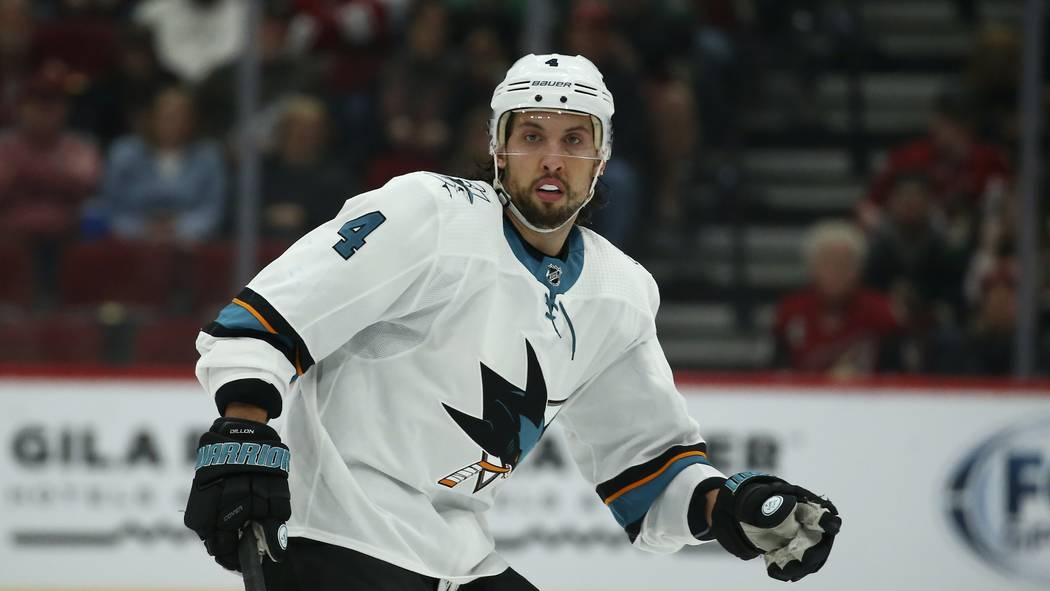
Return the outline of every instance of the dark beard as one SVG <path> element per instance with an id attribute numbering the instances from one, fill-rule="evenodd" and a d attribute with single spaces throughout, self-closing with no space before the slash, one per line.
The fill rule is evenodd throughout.
<path id="1" fill-rule="evenodd" d="M 566 188 L 566 196 L 562 203 L 556 205 L 532 199 L 531 190 L 533 185 L 516 186 L 512 177 L 508 173 L 502 182 L 512 202 L 524 218 L 532 225 L 541 229 L 552 230 L 560 227 L 576 214 L 585 199 L 581 199 L 579 194 L 570 190 L 566 181 L 558 177 Z"/>

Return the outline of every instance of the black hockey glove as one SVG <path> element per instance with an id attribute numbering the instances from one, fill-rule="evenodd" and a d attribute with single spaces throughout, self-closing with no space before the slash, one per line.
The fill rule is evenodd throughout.
<path id="1" fill-rule="evenodd" d="M 841 519 L 832 503 L 799 486 L 792 485 L 779 478 L 758 472 L 742 472 L 727 479 L 720 487 L 713 511 L 710 534 L 729 552 L 746 561 L 763 554 L 769 576 L 782 581 L 796 581 L 819 570 L 827 560 L 835 537 L 841 527 Z"/>
<path id="2" fill-rule="evenodd" d="M 274 429 L 262 423 L 240 419 L 219 418 L 200 439 L 195 474 L 184 518 L 185 525 L 196 532 L 205 544 L 207 551 L 225 568 L 239 571 L 238 540 L 242 529 L 251 521 L 262 525 L 265 550 L 271 559 L 278 562 L 283 559 L 287 544 L 286 520 L 290 517 L 290 496 L 288 484 L 290 453 Z"/>

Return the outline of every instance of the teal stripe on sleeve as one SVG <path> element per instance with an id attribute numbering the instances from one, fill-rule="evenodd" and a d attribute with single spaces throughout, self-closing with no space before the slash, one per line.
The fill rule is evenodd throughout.
<path id="1" fill-rule="evenodd" d="M 235 303 L 230 303 L 221 310 L 215 322 L 225 328 L 231 330 L 244 330 L 258 332 L 267 335 L 276 340 L 288 351 L 294 351 L 294 345 L 293 340 L 282 334 L 271 334 L 259 320 L 245 308 Z"/>
<path id="2" fill-rule="evenodd" d="M 230 329 L 238 329 L 255 330 L 264 332 L 268 332 L 259 320 L 242 306 L 234 303 L 230 303 L 221 310 L 216 320 L 220 324 Z"/>
<path id="3" fill-rule="evenodd" d="M 618 523 L 624 528 L 643 518 L 651 506 L 676 475 L 688 466 L 695 464 L 709 464 L 705 457 L 695 455 L 682 458 L 676 461 L 654 479 L 621 495 L 608 505 Z"/>

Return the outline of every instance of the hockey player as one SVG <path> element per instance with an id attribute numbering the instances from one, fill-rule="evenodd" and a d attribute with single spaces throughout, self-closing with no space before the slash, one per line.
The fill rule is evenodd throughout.
<path id="1" fill-rule="evenodd" d="M 247 521 L 262 524 L 270 558 L 263 565 L 269 591 L 488 589 L 504 591 L 535 589 L 495 552 L 484 513 L 554 419 L 563 426 L 575 460 L 635 547 L 668 553 L 713 539 L 744 560 L 764 555 L 769 576 L 794 581 L 823 566 L 841 522 L 832 503 L 771 475 L 749 472 L 726 477 L 711 465 L 697 424 L 688 415 L 656 336 L 657 286 L 645 269 L 575 220 L 590 198 L 611 154 L 613 99 L 594 65 L 581 56 L 527 55 L 514 64 L 493 94 L 490 149 L 496 169 L 491 185 L 422 171 L 395 178 L 382 188 L 349 199 L 334 219 L 310 232 L 256 276 L 199 336 L 197 376 L 222 415 L 203 436 L 185 518 L 221 566 L 238 570 L 237 539 Z M 283 439 L 265 422 L 284 414 Z"/>

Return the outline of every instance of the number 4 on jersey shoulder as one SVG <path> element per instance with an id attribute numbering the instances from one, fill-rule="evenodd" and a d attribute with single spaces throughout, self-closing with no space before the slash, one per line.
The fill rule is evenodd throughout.
<path id="1" fill-rule="evenodd" d="M 380 211 L 374 211 L 344 223 L 337 234 L 342 237 L 340 241 L 333 245 L 334 250 L 347 260 L 365 245 L 365 238 L 387 220 Z"/>

